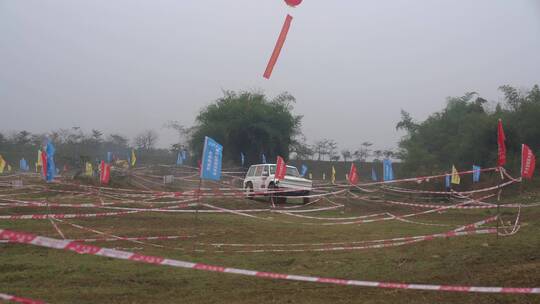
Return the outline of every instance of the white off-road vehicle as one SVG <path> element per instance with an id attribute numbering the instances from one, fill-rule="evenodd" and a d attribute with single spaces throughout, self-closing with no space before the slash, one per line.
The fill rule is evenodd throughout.
<path id="1" fill-rule="evenodd" d="M 247 193 L 248 197 L 261 194 L 269 197 L 272 203 L 282 202 L 286 202 L 286 197 L 291 196 L 303 196 L 303 203 L 309 203 L 309 195 L 312 189 L 312 181 L 301 177 L 297 168 L 293 166 L 287 166 L 285 178 L 282 180 L 276 180 L 275 176 L 276 166 L 275 164 L 259 164 L 250 166 L 243 183 L 243 186 Z"/>

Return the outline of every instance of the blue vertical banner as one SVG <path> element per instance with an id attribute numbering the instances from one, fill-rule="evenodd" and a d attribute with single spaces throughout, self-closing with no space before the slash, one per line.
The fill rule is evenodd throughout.
<path id="1" fill-rule="evenodd" d="M 187 160 L 187 152 L 186 150 L 182 150 L 182 160 L 185 161 Z"/>
<path id="2" fill-rule="evenodd" d="M 264 164 L 268 163 L 266 161 L 266 157 L 264 153 L 262 154 L 261 155 L 261 159 L 263 164 Z"/>
<path id="3" fill-rule="evenodd" d="M 54 160 L 55 149 L 52 143 L 53 142 L 48 141 L 46 148 L 47 160 L 47 170 L 46 179 L 48 182 L 53 181 L 54 177 L 57 172 L 55 165 Z"/>
<path id="4" fill-rule="evenodd" d="M 384 159 L 383 162 L 383 175 L 384 181 L 390 181 L 394 179 L 394 176 L 392 166 L 392 161 L 389 159 Z"/>
<path id="5" fill-rule="evenodd" d="M 216 180 L 220 180 L 221 176 L 222 160 L 222 154 L 223 148 L 221 145 L 211 138 L 206 136 L 204 144 L 200 175 L 201 179 Z"/>
<path id="6" fill-rule="evenodd" d="M 450 189 L 451 185 L 451 175 L 447 174 L 445 177 L 445 185 L 446 189 Z"/>
<path id="7" fill-rule="evenodd" d="M 241 162 L 242 167 L 244 166 L 245 162 L 245 156 L 243 152 L 240 152 Z"/>
<path id="8" fill-rule="evenodd" d="M 378 179 L 377 174 L 375 168 L 372 167 L 371 177 L 372 181 L 377 181 Z"/>
<path id="9" fill-rule="evenodd" d="M 479 182 L 480 180 L 481 171 L 481 167 L 479 166 L 474 165 L 472 166 L 473 170 L 473 175 L 472 173 L 473 179 L 473 183 Z"/>
<path id="10" fill-rule="evenodd" d="M 20 161 L 20 170 L 23 171 L 29 171 L 29 166 L 27 162 L 23 157 Z"/>
<path id="11" fill-rule="evenodd" d="M 107 163 L 111 163 L 112 161 L 112 152 L 107 152 Z"/>
<path id="12" fill-rule="evenodd" d="M 179 151 L 177 156 L 176 165 L 178 166 L 183 164 L 183 160 L 184 160 L 182 153 L 182 152 Z"/>
<path id="13" fill-rule="evenodd" d="M 308 170 L 308 169 L 307 165 L 303 164 L 301 168 L 301 175 L 303 178 L 306 174 Z"/>

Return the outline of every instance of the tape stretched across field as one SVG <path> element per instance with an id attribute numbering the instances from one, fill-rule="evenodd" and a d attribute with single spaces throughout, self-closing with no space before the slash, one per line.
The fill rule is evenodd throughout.
<path id="1" fill-rule="evenodd" d="M 397 289 L 466 292 L 491 293 L 524 294 L 540 294 L 540 287 L 529 288 L 525 287 L 487 287 L 444 285 L 414 284 L 353 280 L 285 274 L 224 267 L 163 258 L 163 257 L 143 255 L 131 252 L 117 250 L 87 245 L 71 241 L 61 240 L 39 236 L 32 234 L 0 229 L 0 239 L 5 239 L 11 242 L 26 244 L 56 249 L 72 251 L 82 254 L 96 255 L 118 259 L 128 260 L 150 264 L 161 265 L 215 272 L 229 273 L 257 277 L 272 279 L 323 283 L 330 284 Z"/>

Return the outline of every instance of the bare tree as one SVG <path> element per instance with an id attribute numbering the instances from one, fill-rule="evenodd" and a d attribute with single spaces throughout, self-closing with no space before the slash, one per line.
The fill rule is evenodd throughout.
<path id="1" fill-rule="evenodd" d="M 341 151 L 341 154 L 345 163 L 349 158 L 350 160 L 352 156 L 352 152 L 350 150 L 346 149 Z"/>
<path id="2" fill-rule="evenodd" d="M 153 130 L 145 130 L 134 138 L 134 143 L 137 148 L 145 150 L 149 150 L 154 149 L 156 143 L 158 139 L 158 134 Z"/>

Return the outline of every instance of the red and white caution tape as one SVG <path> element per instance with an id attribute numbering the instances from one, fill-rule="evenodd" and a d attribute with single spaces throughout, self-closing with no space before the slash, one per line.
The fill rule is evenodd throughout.
<path id="1" fill-rule="evenodd" d="M 125 251 L 82 244 L 77 242 L 62 240 L 39 236 L 32 234 L 2 229 L 0 229 L 0 239 L 5 239 L 14 242 L 62 250 L 74 251 L 80 254 L 86 254 L 133 261 L 150 264 L 161 265 L 214 272 L 227 273 L 271 279 L 324 283 L 329 284 L 397 289 L 466 292 L 491 293 L 524 294 L 540 294 L 540 287 L 488 287 L 445 285 L 415 284 L 386 282 L 354 280 L 309 276 L 304 276 L 280 273 L 274 273 L 204 264 L 178 260 L 168 259 L 157 256 L 151 256 Z"/>
<path id="2" fill-rule="evenodd" d="M 9 301 L 18 303 L 29 304 L 45 304 L 45 302 L 38 300 L 37 300 L 26 298 L 16 296 L 2 293 L 0 293 L 0 300 Z"/>

